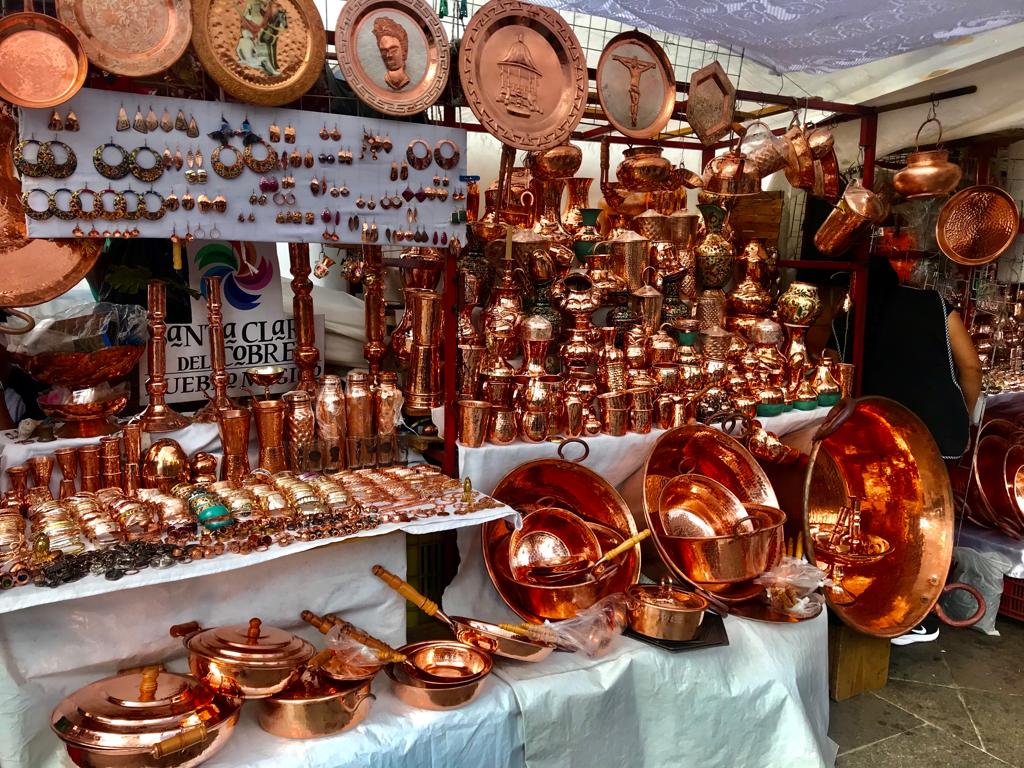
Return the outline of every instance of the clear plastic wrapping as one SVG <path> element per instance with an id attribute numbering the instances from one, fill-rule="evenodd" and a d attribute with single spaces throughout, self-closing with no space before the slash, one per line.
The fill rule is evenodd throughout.
<path id="1" fill-rule="evenodd" d="M 777 610 L 801 617 L 809 617 L 817 614 L 824 597 L 815 591 L 825 585 L 827 580 L 819 568 L 801 559 L 785 556 L 776 567 L 758 577 L 754 582 L 764 586 L 769 604 Z"/>
<path id="2" fill-rule="evenodd" d="M 376 652 L 370 648 L 346 634 L 341 627 L 336 625 L 329 630 L 326 636 L 326 646 L 334 650 L 337 666 L 353 672 L 364 670 L 371 672 L 381 666 L 381 661 Z"/>
<path id="3" fill-rule="evenodd" d="M 614 638 L 622 633 L 628 624 L 626 597 L 624 593 L 614 593 L 603 598 L 588 608 L 581 611 L 573 618 L 542 625 L 548 640 L 558 644 L 562 649 L 585 653 L 589 657 L 599 657 L 608 651 Z"/>
<path id="4" fill-rule="evenodd" d="M 146 340 L 146 311 L 142 306 L 105 303 L 75 305 L 39 322 L 32 331 L 23 335 L 7 337 L 6 342 L 10 352 L 26 355 L 34 355 L 57 352 L 90 352 L 106 347 L 126 345 L 135 346 L 144 344 Z"/>

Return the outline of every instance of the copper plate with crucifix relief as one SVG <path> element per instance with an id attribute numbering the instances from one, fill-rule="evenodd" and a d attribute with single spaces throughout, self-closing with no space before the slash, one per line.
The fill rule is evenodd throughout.
<path id="1" fill-rule="evenodd" d="M 650 138 L 660 133 L 668 122 L 675 107 L 675 76 L 670 61 L 661 46 L 649 36 L 636 31 L 621 33 L 610 40 L 601 55 L 597 69 L 596 80 L 598 96 L 608 121 L 621 133 L 632 138 Z"/>
<path id="2" fill-rule="evenodd" d="M 459 54 L 459 75 L 467 103 L 486 130 L 507 145 L 523 150 L 543 150 L 564 143 L 581 120 L 587 100 L 588 78 L 584 53 L 572 29 L 555 10 L 515 0 L 491 0 L 472 16 L 463 36 Z"/>
<path id="3" fill-rule="evenodd" d="M 447 36 L 438 16 L 424 0 L 348 0 L 337 18 L 335 37 L 339 65 L 346 80 L 360 99 L 381 113 L 395 115 L 417 114 L 433 105 L 443 92 L 449 74 L 450 56 Z"/>
<path id="4" fill-rule="evenodd" d="M 326 55 L 326 34 L 319 11 L 312 0 L 192 0 L 193 21 L 192 44 L 203 67 L 224 90 L 237 99 L 254 104 L 277 106 L 295 101 L 307 92 L 324 70 Z"/>

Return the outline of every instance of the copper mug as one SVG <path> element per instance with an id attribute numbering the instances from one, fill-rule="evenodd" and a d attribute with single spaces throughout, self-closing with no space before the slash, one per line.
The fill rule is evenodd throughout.
<path id="1" fill-rule="evenodd" d="M 515 412 L 511 407 L 497 406 L 492 406 L 490 413 L 490 421 L 487 432 L 487 440 L 491 443 L 501 445 L 509 444 L 515 441 L 518 433 L 518 426 Z"/>
<path id="2" fill-rule="evenodd" d="M 480 388 L 480 375 L 486 350 L 484 346 L 466 345 L 458 345 L 458 365 L 457 372 L 459 397 L 463 399 L 474 399 L 479 396 Z"/>
<path id="3" fill-rule="evenodd" d="M 285 470 L 287 462 L 284 444 L 285 418 L 286 404 L 280 400 L 268 400 L 258 401 L 254 400 L 252 404 L 256 427 L 258 446 L 258 467 L 273 474 Z"/>
<path id="4" fill-rule="evenodd" d="M 629 412 L 629 431 L 641 434 L 646 434 L 650 433 L 653 422 L 653 409 L 631 409 Z"/>
<path id="5" fill-rule="evenodd" d="M 516 383 L 512 376 L 498 376 L 490 375 L 485 377 L 482 386 L 483 399 L 488 401 L 497 408 L 511 408 Z"/>
<path id="6" fill-rule="evenodd" d="M 526 442 L 536 443 L 544 441 L 548 435 L 548 429 L 550 420 L 548 411 L 535 411 L 527 410 L 521 417 L 520 435 Z"/>
<path id="7" fill-rule="evenodd" d="M 613 436 L 621 436 L 625 435 L 629 424 L 629 413 L 628 409 L 603 408 L 601 418 L 602 426 L 602 431 L 606 434 Z"/>
<path id="8" fill-rule="evenodd" d="M 586 417 L 586 410 L 582 401 L 579 396 L 570 394 L 566 397 L 564 403 L 564 409 L 565 421 L 563 431 L 566 438 L 575 438 L 580 436 L 584 432 Z"/>
<path id="9" fill-rule="evenodd" d="M 625 391 L 613 391 L 598 395 L 597 398 L 602 413 L 606 410 L 626 410 L 628 406 L 629 394 Z"/>
<path id="10" fill-rule="evenodd" d="M 250 412 L 245 409 L 226 409 L 218 412 L 218 424 L 220 436 L 224 452 L 220 473 L 220 480 L 226 480 L 237 485 L 241 484 L 242 478 L 250 472 L 250 468 L 247 454 L 250 429 Z"/>
<path id="11" fill-rule="evenodd" d="M 630 397 L 631 407 L 637 410 L 651 410 L 654 406 L 654 402 L 657 392 L 652 388 L 633 388 L 627 391 Z"/>
<path id="12" fill-rule="evenodd" d="M 643 284 L 643 276 L 645 271 L 650 265 L 650 240 L 634 232 L 627 231 L 610 240 L 597 243 L 594 250 L 598 254 L 606 252 L 610 253 L 609 266 L 611 272 L 625 282 L 630 292 L 638 290 Z"/>
<path id="13" fill-rule="evenodd" d="M 465 447 L 478 448 L 482 446 L 487 435 L 491 408 L 491 403 L 486 401 L 470 400 L 459 400 L 458 405 L 459 410 L 458 433 L 458 444 Z"/>

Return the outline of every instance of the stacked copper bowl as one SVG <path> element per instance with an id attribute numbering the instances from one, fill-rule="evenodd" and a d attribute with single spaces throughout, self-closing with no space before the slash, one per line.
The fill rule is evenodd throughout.
<path id="1" fill-rule="evenodd" d="M 997 418 L 986 421 L 979 429 L 976 448 L 967 483 L 967 516 L 970 521 L 982 527 L 994 529 L 1013 539 L 1024 539 L 1024 430 L 1013 420 Z"/>
<path id="2" fill-rule="evenodd" d="M 493 661 L 490 655 L 474 646 L 453 640 L 423 642 L 407 645 L 398 650 L 406 656 L 406 662 L 390 664 L 385 671 L 392 682 L 395 694 L 402 702 L 414 707 L 432 710 L 446 710 L 463 706 L 476 699 L 493 667 Z"/>

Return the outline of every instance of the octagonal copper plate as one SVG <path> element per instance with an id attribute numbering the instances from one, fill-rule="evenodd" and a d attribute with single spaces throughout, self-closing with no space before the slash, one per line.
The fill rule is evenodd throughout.
<path id="1" fill-rule="evenodd" d="M 461 41 L 459 56 L 459 76 L 467 103 L 486 130 L 507 145 L 524 150 L 543 150 L 565 143 L 582 118 L 588 94 L 588 77 L 585 55 L 572 29 L 555 10 L 514 0 L 491 0 L 472 16 Z"/>
<path id="2" fill-rule="evenodd" d="M 360 99 L 381 113 L 395 115 L 417 114 L 433 105 L 443 92 L 449 75 L 450 57 L 447 36 L 439 18 L 430 6 L 422 0 L 348 0 L 339 14 L 336 25 L 335 41 L 339 65 L 346 80 Z"/>
<path id="3" fill-rule="evenodd" d="M 293 102 L 307 92 L 323 71 L 326 58 L 326 34 L 319 11 L 311 0 L 193 0 L 193 23 L 192 42 L 201 64 L 216 82 L 235 98 L 257 105 L 276 106 Z"/>
<path id="4" fill-rule="evenodd" d="M 943 205 L 936 223 L 936 241 L 942 253 L 958 264 L 969 266 L 983 265 L 995 260 L 1007 250 L 1019 233 L 1020 219 L 1016 201 L 1006 192 L 998 187 L 983 185 L 977 185 L 960 190 Z"/>
<path id="5" fill-rule="evenodd" d="M 32 11 L 32 0 L 25 0 L 25 13 L 12 13 L 0 19 L 0 99 L 22 107 L 38 109 L 56 106 L 72 98 L 82 87 L 88 72 L 88 61 L 84 50 L 76 35 L 57 19 Z"/>
<path id="6" fill-rule="evenodd" d="M 168 69 L 182 56 L 189 44 L 192 32 L 191 6 L 189 0 L 137 0 L 127 3 L 116 0 L 57 0 L 57 13 L 60 20 L 72 30 L 80 41 L 90 62 L 108 72 L 131 77 L 150 75 Z"/>
<path id="7" fill-rule="evenodd" d="M 716 61 L 694 72 L 689 84 L 686 120 L 704 145 L 710 145 L 722 138 L 728 133 L 732 125 L 736 91 L 728 76 L 719 63 Z"/>
<path id="8" fill-rule="evenodd" d="M 602 52 L 597 69 L 596 82 L 598 97 L 607 119 L 623 135 L 634 138 L 648 138 L 658 135 L 668 122 L 675 107 L 676 88 L 674 70 L 663 48 L 651 37 L 636 30 L 619 34 L 609 41 Z"/>

